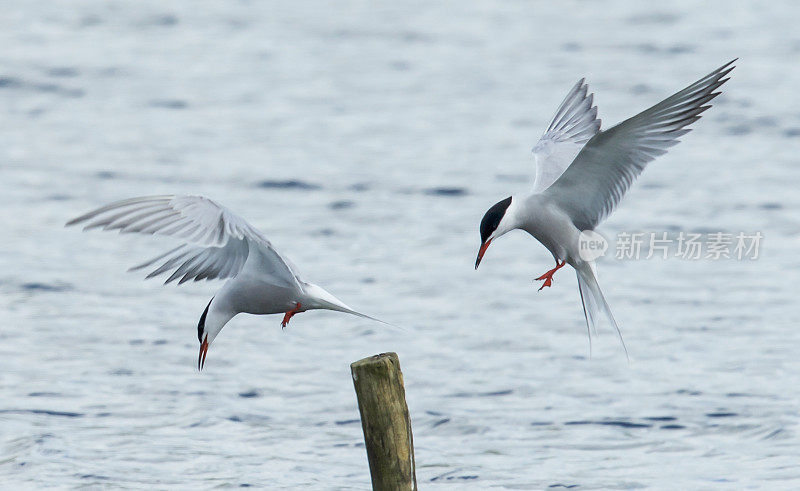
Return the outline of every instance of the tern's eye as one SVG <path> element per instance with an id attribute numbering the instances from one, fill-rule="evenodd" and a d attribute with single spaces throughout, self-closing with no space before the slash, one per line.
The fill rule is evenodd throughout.
<path id="1" fill-rule="evenodd" d="M 497 229 L 511 202 L 512 198 L 508 197 L 492 206 L 486 213 L 483 218 L 480 225 L 481 242 L 485 242 L 493 232 Z"/>

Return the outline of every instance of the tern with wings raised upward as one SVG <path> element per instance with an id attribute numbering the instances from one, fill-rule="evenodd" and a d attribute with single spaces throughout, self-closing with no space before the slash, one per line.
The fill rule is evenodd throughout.
<path id="1" fill-rule="evenodd" d="M 480 225 L 481 244 L 475 264 L 476 270 L 493 240 L 515 229 L 522 229 L 540 241 L 553 255 L 557 265 L 536 279 L 544 281 L 540 289 L 551 286 L 554 273 L 567 263 L 576 270 L 590 341 L 601 311 L 622 338 L 621 333 L 596 279 L 594 261 L 582 259 L 579 248 L 581 232 L 592 230 L 613 211 L 625 193 L 648 163 L 679 142 L 678 138 L 690 131 L 687 126 L 701 118 L 700 114 L 711 107 L 708 103 L 721 92 L 714 92 L 729 79 L 725 76 L 733 69 L 733 60 L 682 90 L 644 111 L 605 131 L 601 131 L 596 107 L 583 79 L 574 86 L 560 106 L 543 136 L 533 149 L 536 165 L 534 186 L 531 194 L 509 197 L 493 205 L 486 213 Z"/>
<path id="2" fill-rule="evenodd" d="M 314 309 L 324 309 L 343 312 L 382 322 L 352 309 L 320 286 L 301 280 L 295 267 L 273 247 L 269 240 L 242 218 L 207 198 L 200 196 L 178 196 L 166 195 L 133 198 L 115 202 L 71 220 L 67 226 L 87 222 L 84 230 L 102 227 L 103 230 L 118 230 L 122 233 L 158 234 L 180 239 L 182 245 L 131 269 L 138 270 L 162 263 L 146 277 L 150 278 L 172 271 L 165 283 L 177 280 L 180 285 L 190 280 L 228 279 L 221 290 L 210 300 L 198 323 L 198 339 L 201 343 L 198 358 L 198 369 L 202 370 L 209 346 L 227 322 L 239 313 L 260 314 L 285 314 L 281 324 L 284 329 L 294 314 Z"/>

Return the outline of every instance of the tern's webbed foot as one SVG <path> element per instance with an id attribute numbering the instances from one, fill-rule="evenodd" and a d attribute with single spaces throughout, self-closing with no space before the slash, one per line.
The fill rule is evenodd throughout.
<path id="1" fill-rule="evenodd" d="M 286 328 L 290 320 L 294 315 L 300 311 L 301 305 L 300 303 L 296 303 L 295 307 L 292 309 L 286 312 L 282 321 L 281 324 L 282 329 Z"/>
<path id="2" fill-rule="evenodd" d="M 566 264 L 565 261 L 557 261 L 556 266 L 539 277 L 534 280 L 537 281 L 544 280 L 544 282 L 539 289 L 539 291 L 546 287 L 551 287 L 553 278 L 555 272 Z"/>

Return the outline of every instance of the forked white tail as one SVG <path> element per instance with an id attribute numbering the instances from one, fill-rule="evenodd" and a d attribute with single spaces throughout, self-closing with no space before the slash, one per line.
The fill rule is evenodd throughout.
<path id="1" fill-rule="evenodd" d="M 614 318 L 610 308 L 604 297 L 596 278 L 594 270 L 594 263 L 585 262 L 576 270 L 579 288 L 587 325 L 587 332 L 589 336 L 590 348 L 591 355 L 591 338 L 592 332 L 597 333 L 597 323 L 602 312 L 617 332 L 628 361 L 629 356 L 621 331 Z"/>

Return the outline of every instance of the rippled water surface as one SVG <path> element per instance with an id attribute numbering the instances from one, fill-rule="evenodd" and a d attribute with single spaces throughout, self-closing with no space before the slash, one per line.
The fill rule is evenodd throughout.
<path id="1" fill-rule="evenodd" d="M 6 1 L 0 21 L 0 224 L 0 487 L 200 488 L 247 485 L 272 488 L 365 489 L 370 482 L 348 363 L 381 351 L 397 351 L 404 369 L 421 488 L 485 489 L 800 488 L 797 297 L 800 235 L 798 180 L 800 14 L 794 2 L 676 2 L 401 2 L 114 2 L 83 0 L 57 10 L 51 2 Z M 478 272 L 473 270 L 481 215 L 493 202 L 528 189 L 533 166 L 529 151 L 565 93 L 580 76 L 587 76 L 606 127 L 656 102 L 736 56 L 741 58 L 724 94 L 680 146 L 652 164 L 601 231 L 609 236 L 622 231 L 763 232 L 758 261 L 602 260 L 600 281 L 626 336 L 630 364 L 611 330 L 601 328 L 591 359 L 574 274 L 564 269 L 551 288 L 538 293 L 532 279 L 552 266 L 546 249 L 521 232 L 495 242 Z M 413 330 L 406 332 L 335 313 L 311 312 L 300 315 L 281 333 L 279 316 L 237 316 L 211 348 L 204 372 L 196 372 L 196 322 L 219 283 L 163 287 L 125 269 L 172 246 L 169 240 L 64 230 L 67 219 L 111 200 L 160 192 L 208 194 L 246 217 L 296 263 L 305 277 L 326 287 L 352 306 Z"/>

